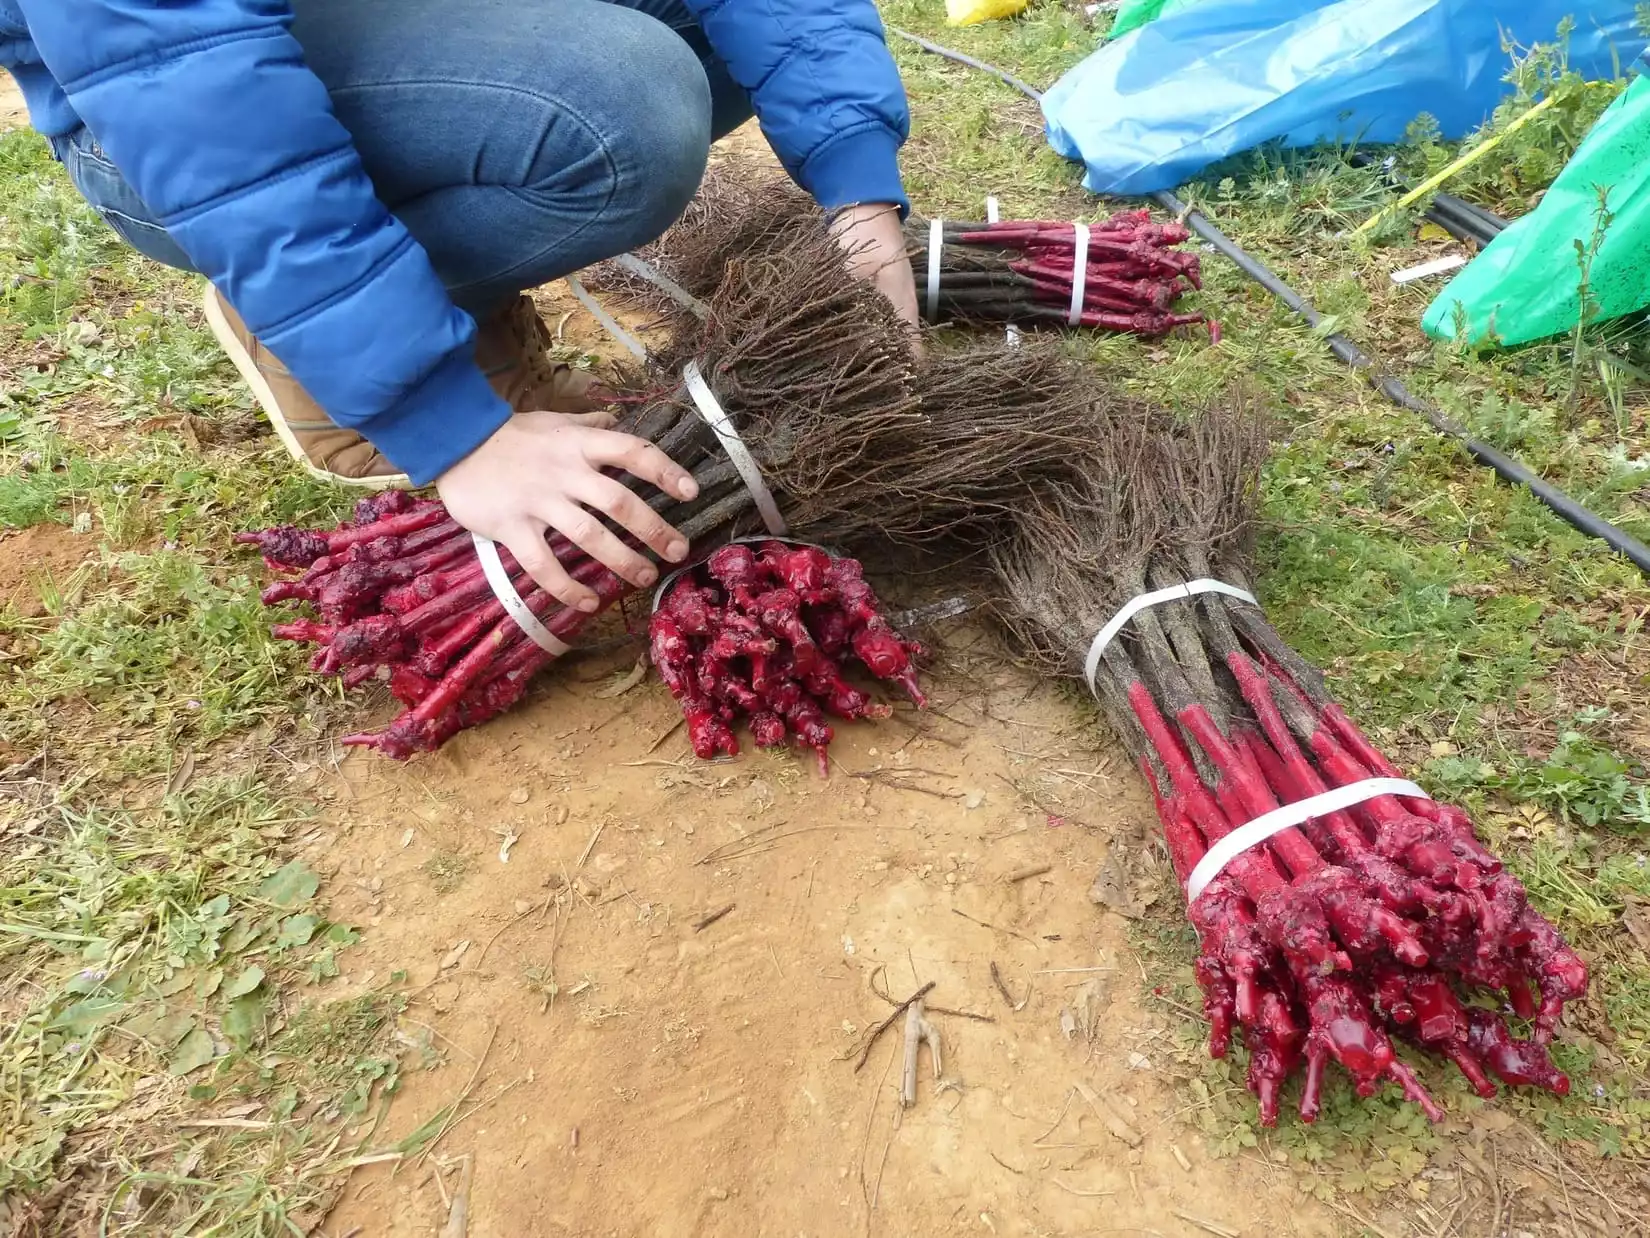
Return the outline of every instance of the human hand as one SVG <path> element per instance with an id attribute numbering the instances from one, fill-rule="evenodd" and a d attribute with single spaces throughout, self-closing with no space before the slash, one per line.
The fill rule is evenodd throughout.
<path id="1" fill-rule="evenodd" d="M 689 550 L 687 540 L 633 492 L 601 470 L 616 467 L 685 501 L 698 496 L 697 482 L 655 446 L 634 436 L 582 423 L 576 417 L 550 412 L 515 413 L 493 436 L 439 478 L 435 486 L 453 518 L 463 527 L 505 545 L 532 579 L 562 603 L 588 613 L 599 608 L 595 591 L 573 580 L 551 552 L 545 535 L 553 529 L 630 584 L 645 589 L 658 578 L 654 565 L 603 525 L 597 514 L 607 516 L 669 562 L 682 562 Z"/>
<path id="2" fill-rule="evenodd" d="M 840 211 L 832 221 L 833 234 L 847 254 L 849 270 L 854 276 L 871 281 L 894 306 L 899 315 L 913 329 L 913 347 L 918 347 L 916 333 L 921 321 L 913 272 L 906 250 L 904 234 L 898 209 L 894 204 L 857 204 Z"/>

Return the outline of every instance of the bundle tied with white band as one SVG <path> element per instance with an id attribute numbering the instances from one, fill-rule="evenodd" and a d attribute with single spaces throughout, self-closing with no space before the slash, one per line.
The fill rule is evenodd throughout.
<path id="1" fill-rule="evenodd" d="M 1195 902 L 1231 861 L 1283 831 L 1328 814 L 1337 812 L 1385 795 L 1426 799 L 1426 792 L 1412 781 L 1398 778 L 1382 777 L 1361 780 L 1282 806 L 1240 826 L 1211 845 L 1186 882 L 1187 903 Z M 1104 652 L 1130 622 L 1143 610 L 1172 601 L 1189 600 L 1203 594 L 1221 594 L 1255 606 L 1258 600 L 1249 591 L 1212 578 L 1201 578 L 1138 595 L 1124 604 L 1096 635 L 1085 662 L 1085 677 L 1092 693 L 1099 697 L 1097 677 Z"/>
<path id="2" fill-rule="evenodd" d="M 750 493 L 757 511 L 770 535 L 781 537 L 787 534 L 788 528 L 753 456 L 707 382 L 697 362 L 691 360 L 683 369 L 684 386 L 699 416 L 709 427 Z M 503 565 L 495 543 L 477 534 L 471 535 L 487 581 L 495 596 L 515 624 L 539 647 L 555 658 L 565 654 L 569 648 L 546 629 L 521 598 Z"/>
<path id="3" fill-rule="evenodd" d="M 1072 277 L 1072 294 L 1068 314 L 1068 324 L 1073 327 L 1081 326 L 1085 300 L 1088 258 L 1092 231 L 1087 223 L 1073 222 L 1074 240 Z M 939 321 L 939 302 L 942 278 L 942 256 L 944 245 L 944 220 L 938 217 L 930 220 L 926 280 L 925 317 L 931 324 Z M 997 223 L 997 199 L 987 198 L 988 223 Z M 1015 327 L 1009 326 L 1010 341 L 1018 342 Z"/>

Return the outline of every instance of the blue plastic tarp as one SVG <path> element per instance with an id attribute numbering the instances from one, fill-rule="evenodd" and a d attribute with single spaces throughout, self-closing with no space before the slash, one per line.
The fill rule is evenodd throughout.
<path id="1" fill-rule="evenodd" d="M 1327 141 L 1395 142 L 1420 112 L 1435 116 L 1446 137 L 1462 137 L 1484 121 L 1507 90 L 1504 36 L 1521 45 L 1553 41 L 1564 17 L 1577 22 L 1569 43 L 1570 64 L 1588 77 L 1610 77 L 1622 71 L 1647 45 L 1634 26 L 1634 0 L 1528 0 L 1515 4 L 1472 0 L 1198 0 L 1103 47 L 1061 78 L 1042 100 L 1049 141 L 1058 153 L 1086 165 L 1085 187 L 1097 193 L 1137 195 L 1177 186 L 1224 158 L 1279 138 L 1292 147 Z"/>

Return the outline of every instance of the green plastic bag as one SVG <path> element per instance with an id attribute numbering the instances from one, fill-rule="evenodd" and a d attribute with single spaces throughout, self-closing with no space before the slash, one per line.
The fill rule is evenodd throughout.
<path id="1" fill-rule="evenodd" d="M 1598 246 L 1587 265 L 1586 284 L 1597 320 L 1614 318 L 1650 304 L 1650 79 L 1640 75 L 1601 116 L 1535 210 L 1508 226 L 1442 290 L 1423 316 L 1422 327 L 1433 338 L 1512 346 L 1573 331 L 1581 316 L 1582 254 Z M 1600 189 L 1606 190 L 1605 207 L 1611 217 L 1600 238 Z"/>
<path id="2" fill-rule="evenodd" d="M 1108 37 L 1115 39 L 1166 14 L 1191 6 L 1197 0 L 1121 0 Z"/>

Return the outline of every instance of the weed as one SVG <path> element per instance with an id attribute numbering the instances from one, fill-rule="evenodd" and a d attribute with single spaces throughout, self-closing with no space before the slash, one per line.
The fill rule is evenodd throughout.
<path id="1" fill-rule="evenodd" d="M 459 853 L 450 851 L 440 851 L 424 862 L 421 869 L 428 878 L 435 893 L 439 895 L 448 894 L 459 888 L 474 866 L 472 858 Z"/>

